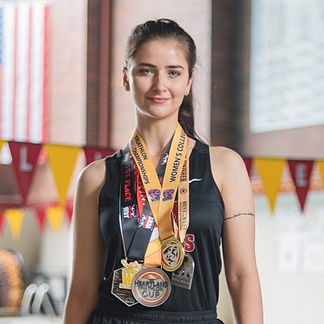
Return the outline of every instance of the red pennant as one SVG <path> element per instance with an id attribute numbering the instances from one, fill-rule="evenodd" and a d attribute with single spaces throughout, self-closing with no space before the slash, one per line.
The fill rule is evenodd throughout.
<path id="1" fill-rule="evenodd" d="M 296 188 L 296 192 L 301 206 L 302 211 L 304 208 L 304 206 L 309 189 L 310 185 L 310 178 L 312 171 L 313 165 L 313 161 L 297 160 L 288 160 L 288 163 L 291 175 L 292 178 Z"/>
<path id="2" fill-rule="evenodd" d="M 86 160 L 86 165 L 90 164 L 91 163 L 96 160 L 98 160 L 104 158 L 109 155 L 112 155 L 114 152 L 114 150 L 110 149 L 89 148 L 86 147 L 83 148 L 85 154 Z"/>
<path id="3" fill-rule="evenodd" d="M 73 208 L 72 204 L 67 204 L 65 209 L 66 211 L 66 213 L 70 224 L 72 222 Z"/>
<path id="4" fill-rule="evenodd" d="M 24 202 L 25 202 L 32 180 L 32 178 L 36 165 L 40 150 L 41 150 L 42 146 L 41 144 L 36 144 L 10 141 L 8 142 L 12 157 L 12 162 L 14 169 L 18 185 Z"/>
<path id="5" fill-rule="evenodd" d="M 252 164 L 252 159 L 250 158 L 243 158 L 243 160 L 245 164 L 247 171 L 247 172 L 250 177 L 250 173 Z"/>
<path id="6" fill-rule="evenodd" d="M 44 230 L 46 219 L 46 210 L 43 208 L 36 208 L 35 212 L 38 223 L 41 230 L 42 231 Z"/>
<path id="7" fill-rule="evenodd" d="M 1 234 L 3 230 L 4 220 L 4 212 L 2 209 L 0 212 L 0 232 Z"/>

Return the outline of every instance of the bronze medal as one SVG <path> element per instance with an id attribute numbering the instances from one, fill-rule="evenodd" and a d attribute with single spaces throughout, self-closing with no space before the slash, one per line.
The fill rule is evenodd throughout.
<path id="1" fill-rule="evenodd" d="M 118 269 L 114 271 L 112 284 L 111 293 L 120 300 L 126 305 L 130 307 L 138 303 L 135 299 L 132 293 L 132 282 L 134 277 L 137 272 L 143 269 L 143 265 L 138 263 L 137 261 L 128 263 L 126 260 L 122 260 L 121 262 L 124 267 Z"/>
<path id="2" fill-rule="evenodd" d="M 191 255 L 187 253 L 186 253 L 182 264 L 181 267 L 172 273 L 171 281 L 172 285 L 187 289 L 191 289 L 192 282 L 194 271 L 194 261 Z"/>
<path id="3" fill-rule="evenodd" d="M 168 298 L 171 292 L 171 283 L 169 278 L 166 273 L 162 270 L 158 268 L 153 267 L 149 267 L 143 269 L 137 273 L 134 277 L 132 285 L 132 290 L 134 298 L 141 304 L 147 307 L 155 307 L 160 305 L 164 303 Z"/>
<path id="4" fill-rule="evenodd" d="M 169 237 L 169 238 L 163 241 L 162 244 L 162 265 L 164 270 L 172 272 L 178 269 L 181 265 L 183 261 L 184 257 L 184 249 L 182 244 L 174 237 Z"/>

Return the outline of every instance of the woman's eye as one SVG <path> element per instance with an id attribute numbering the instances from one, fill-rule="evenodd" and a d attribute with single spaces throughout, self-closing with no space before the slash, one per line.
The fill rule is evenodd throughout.
<path id="1" fill-rule="evenodd" d="M 138 71 L 142 74 L 146 74 L 145 75 L 153 73 L 154 72 L 150 69 L 141 69 Z"/>
<path id="2" fill-rule="evenodd" d="M 178 71 L 169 71 L 168 74 L 172 77 L 176 77 L 181 75 L 182 74 Z"/>

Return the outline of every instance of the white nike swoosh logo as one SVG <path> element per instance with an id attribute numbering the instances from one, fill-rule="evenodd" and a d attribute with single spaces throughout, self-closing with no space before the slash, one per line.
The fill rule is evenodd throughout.
<path id="1" fill-rule="evenodd" d="M 203 179 L 193 178 L 195 179 L 191 179 L 190 178 L 189 183 L 197 181 L 201 181 Z"/>

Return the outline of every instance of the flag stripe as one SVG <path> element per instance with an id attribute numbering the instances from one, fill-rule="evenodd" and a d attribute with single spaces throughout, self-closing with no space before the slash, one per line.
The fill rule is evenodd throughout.
<path id="1" fill-rule="evenodd" d="M 26 131 L 27 125 L 26 121 L 27 109 L 27 100 L 28 78 L 27 72 L 28 66 L 28 32 L 29 6 L 23 5 L 18 12 L 17 25 L 17 46 L 20 47 L 16 50 L 17 56 L 17 88 L 15 97 L 17 101 L 16 108 L 16 117 L 14 121 L 15 123 L 15 136 L 16 140 L 21 141 L 26 141 Z"/>
<path id="2" fill-rule="evenodd" d="M 15 8 L 14 11 L 14 38 L 13 47 L 14 45 L 13 52 L 13 66 L 14 70 L 13 75 L 13 98 L 12 119 L 12 136 L 15 140 L 16 139 L 16 135 L 15 122 L 16 118 L 17 102 L 17 55 L 19 49 L 18 44 L 18 25 L 17 21 L 18 17 L 18 8 Z"/>
<path id="3" fill-rule="evenodd" d="M 2 22 L 0 28 L 0 56 L 0 139 L 33 142 L 41 142 L 46 140 L 47 134 L 48 96 L 48 73 L 49 45 L 49 16 L 50 6 L 48 2 L 27 0 L 18 2 L 6 2 L 0 3 Z"/>
<path id="4" fill-rule="evenodd" d="M 44 64 L 43 91 L 43 116 L 42 133 L 42 137 L 43 141 L 47 141 L 47 132 L 48 110 L 48 106 L 49 102 L 48 97 L 48 78 L 49 72 L 48 74 L 49 60 L 49 21 L 50 7 L 46 5 L 44 13 L 45 14 L 44 19 Z"/>
<path id="5" fill-rule="evenodd" d="M 32 32 L 32 19 L 33 13 L 32 8 L 29 8 L 29 16 L 28 37 L 28 55 L 27 53 L 28 59 L 28 69 L 27 73 L 28 77 L 27 101 L 27 116 L 26 137 L 26 141 L 30 142 L 30 118 L 29 118 L 31 111 L 31 60 L 32 54 L 31 56 Z"/>
<path id="6" fill-rule="evenodd" d="M 0 129 L 1 131 L 2 119 L 2 89 L 3 85 L 2 84 L 2 70 L 3 52 L 3 8 L 0 7 Z"/>
<path id="7" fill-rule="evenodd" d="M 3 74 L 2 103 L 3 101 L 2 122 L 2 131 L 1 135 L 2 139 L 12 139 L 12 119 L 13 97 L 13 84 L 14 74 L 13 76 L 14 68 L 14 47 L 14 42 L 12 41 L 14 38 L 14 17 L 15 7 L 7 5 L 4 10 L 3 29 L 3 33 L 4 37 L 3 44 L 3 62 L 2 66 Z"/>
<path id="8" fill-rule="evenodd" d="M 42 27 L 43 23 L 44 17 L 43 5 L 38 4 L 34 6 L 34 11 L 32 25 L 33 30 L 32 57 L 32 71 L 31 76 L 32 80 L 31 99 L 31 113 L 30 117 L 31 131 L 30 137 L 32 142 L 39 142 L 41 137 L 41 130 L 42 126 L 39 121 L 42 120 L 42 111 L 44 107 L 42 107 L 43 99 L 42 91 L 43 85 L 43 37 L 44 31 Z"/>

